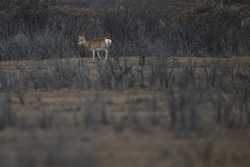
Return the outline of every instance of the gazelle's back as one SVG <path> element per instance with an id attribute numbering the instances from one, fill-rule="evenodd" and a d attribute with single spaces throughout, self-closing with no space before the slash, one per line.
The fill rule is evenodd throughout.
<path id="1" fill-rule="evenodd" d="M 99 48 L 106 48 L 110 47 L 112 42 L 111 39 L 109 39 L 105 37 L 98 37 L 100 38 L 96 38 L 90 41 L 89 41 L 88 45 L 89 43 L 89 47 L 94 49 Z"/>

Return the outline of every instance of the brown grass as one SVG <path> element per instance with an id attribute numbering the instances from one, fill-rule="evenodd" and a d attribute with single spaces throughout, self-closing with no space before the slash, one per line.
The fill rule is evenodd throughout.
<path id="1" fill-rule="evenodd" d="M 166 58 L 171 61 L 176 61 L 180 63 L 186 64 L 191 62 L 199 64 L 206 63 L 211 63 L 218 62 L 228 64 L 226 63 L 232 64 L 230 63 L 249 64 L 250 62 L 250 56 L 245 56 L 247 57 L 235 57 L 223 58 L 203 57 L 165 57 Z M 76 61 L 80 61 L 86 65 L 94 65 L 89 63 L 92 58 L 91 57 L 87 57 L 85 58 L 75 58 L 59 59 L 39 60 L 27 60 L 1 61 L 0 64 L 1 70 L 4 69 L 10 69 L 21 66 L 30 66 L 36 64 L 40 64 L 49 62 L 53 63 L 54 62 L 67 61 L 71 61 L 75 62 Z M 120 57 L 119 60 L 122 61 L 127 61 L 128 64 L 138 63 L 139 59 L 139 57 L 132 56 L 130 57 Z M 164 57 L 155 57 L 151 56 L 146 58 L 146 62 L 149 64 L 155 63 L 160 60 Z M 111 61 L 113 61 L 117 59 L 115 59 L 111 57 Z"/>
<path id="2" fill-rule="evenodd" d="M 25 161 L 29 158 L 33 160 L 33 165 L 37 166 L 42 165 L 53 166 L 53 164 L 47 164 L 48 155 L 53 160 L 54 159 L 56 164 L 63 162 L 62 166 L 66 166 L 68 162 L 72 161 L 72 157 L 78 157 L 82 159 L 93 156 L 92 157 L 98 166 L 109 167 L 124 167 L 128 166 L 137 167 L 148 167 L 152 166 L 163 167 L 178 167 L 188 165 L 195 167 L 205 167 L 209 166 L 218 167 L 248 167 L 250 162 L 249 141 L 249 135 L 244 132 L 235 132 L 231 131 L 222 133 L 220 132 L 209 138 L 203 138 L 199 139 L 193 138 L 189 138 L 183 139 L 174 137 L 171 132 L 159 130 L 149 133 L 139 134 L 133 131 L 127 131 L 121 134 L 116 134 L 106 128 L 96 131 L 85 131 L 81 129 L 75 129 L 65 128 L 46 131 L 24 131 L 8 129 L 0 133 L 0 154 L 8 160 L 15 162 L 18 157 Z M 77 162 L 82 165 L 80 160 L 73 158 L 73 162 Z"/>

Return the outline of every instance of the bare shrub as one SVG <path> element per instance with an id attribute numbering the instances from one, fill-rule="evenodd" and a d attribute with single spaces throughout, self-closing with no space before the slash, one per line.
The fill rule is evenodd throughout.
<path id="1" fill-rule="evenodd" d="M 149 81 L 149 85 L 154 87 L 154 86 L 162 88 L 169 88 L 172 80 L 173 82 L 173 78 L 175 74 L 175 70 L 176 70 L 172 61 L 169 60 L 168 57 L 160 57 L 159 62 L 151 66 L 150 71 Z"/>
<path id="2" fill-rule="evenodd" d="M 39 127 L 42 129 L 46 130 L 52 128 L 52 127 L 54 116 L 53 112 L 50 112 L 42 111 L 40 118 L 38 121 Z"/>
<path id="3" fill-rule="evenodd" d="M 199 128 L 200 119 L 199 118 L 198 107 L 199 101 L 198 97 L 194 97 L 195 93 L 194 91 L 190 91 L 190 89 L 181 89 L 185 91 L 183 91 L 175 92 L 177 93 L 171 95 L 169 99 L 169 103 L 171 116 L 171 127 L 175 129 L 177 133 L 184 134 L 184 135 L 189 133 L 190 132 Z"/>
<path id="4" fill-rule="evenodd" d="M 80 68 L 78 62 L 75 62 L 66 61 L 59 63 L 53 62 L 50 64 L 41 65 L 37 66 L 31 67 L 32 71 L 27 71 L 27 73 L 24 78 L 24 83 L 31 88 L 40 89 L 50 89 L 71 88 L 86 88 L 90 86 L 90 81 L 88 77 L 88 68 L 82 65 Z"/>
<path id="5" fill-rule="evenodd" d="M 104 64 L 102 63 L 97 65 L 98 76 L 97 81 L 98 87 L 105 88 L 126 89 L 124 88 L 134 87 L 132 86 L 136 85 L 136 76 L 133 70 L 133 66 L 128 64 L 126 61 L 120 63 L 118 59 L 115 63 L 110 61 Z"/>
<path id="6" fill-rule="evenodd" d="M 72 48 L 69 40 L 65 39 L 66 38 L 64 33 L 62 32 L 58 32 L 56 33 L 52 31 L 51 30 L 50 32 L 48 27 L 45 31 L 33 34 L 32 38 L 29 34 L 19 33 L 16 35 L 7 39 L 3 39 L 0 41 L 1 59 L 28 59 L 26 58 L 33 59 L 37 59 L 54 58 L 58 57 L 61 58 L 65 57 L 69 57 L 69 55 L 77 55 L 76 52 L 75 48 Z"/>
<path id="7" fill-rule="evenodd" d="M 19 83 L 19 79 L 18 79 L 16 74 L 13 72 L 0 71 L 0 82 L 1 86 L 0 90 L 11 90 L 11 88 L 17 88 L 19 84 L 17 83 Z"/>
<path id="8" fill-rule="evenodd" d="M 1 94 L 0 95 L 0 130 L 2 130 L 7 127 L 10 126 L 15 126 L 16 122 L 16 117 L 15 113 L 11 112 L 10 105 L 10 97 L 9 95 Z"/>
<path id="9" fill-rule="evenodd" d="M 84 107 L 84 111 L 82 113 L 82 123 L 85 128 L 96 128 L 100 125 L 102 126 L 109 125 L 109 124 L 111 120 L 109 117 L 109 113 L 107 110 L 107 103 L 109 102 L 109 98 L 99 94 L 98 95 L 94 95 L 92 98 L 86 99 L 83 103 Z"/>

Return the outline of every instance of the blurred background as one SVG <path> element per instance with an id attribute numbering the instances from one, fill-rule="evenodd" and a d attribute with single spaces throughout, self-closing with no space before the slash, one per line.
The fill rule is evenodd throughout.
<path id="1" fill-rule="evenodd" d="M 85 56 L 84 50 L 79 50 L 76 44 L 77 36 L 80 32 L 86 33 L 87 37 L 91 39 L 95 37 L 106 35 L 111 37 L 114 41 L 112 51 L 115 56 L 129 56 L 148 55 L 181 56 L 185 55 L 194 56 L 203 56 L 208 54 L 214 56 L 248 55 L 249 51 L 249 23 L 249 2 L 245 0 L 137 0 L 34 0 L 2 0 L 0 6 L 0 29 L 1 33 L 0 50 L 0 55 L 1 59 L 11 59 L 34 58 L 36 59 L 54 57 L 60 57 Z"/>

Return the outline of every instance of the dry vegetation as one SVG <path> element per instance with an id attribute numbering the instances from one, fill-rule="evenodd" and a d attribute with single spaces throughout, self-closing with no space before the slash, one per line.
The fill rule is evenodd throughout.
<path id="1" fill-rule="evenodd" d="M 1 92 L 1 130 L 0 141 L 2 141 L 0 163 L 4 166 L 73 166 L 157 166 L 182 166 L 188 164 L 192 166 L 248 166 L 250 154 L 248 150 L 249 145 L 250 105 L 249 95 L 250 91 L 249 58 L 220 58 L 216 59 L 212 58 L 146 58 L 144 65 L 138 57 L 117 59 L 113 59 L 105 63 L 88 64 L 88 59 L 61 59 L 37 61 L 10 61 L 2 62 L 0 75 L 2 83 Z"/>
<path id="2" fill-rule="evenodd" d="M 136 0 L 56 0 L 2 0 L 0 6 L 0 167 L 7 167 L 107 167 L 149 167 L 153 166 L 166 167 L 248 167 L 250 163 L 250 59 L 249 55 L 250 45 L 248 18 L 250 17 L 248 0 L 206 0 L 202 1 L 192 0 Z M 110 36 L 113 41 L 111 57 L 107 62 L 99 61 L 90 64 L 90 53 L 77 47 L 77 34 L 85 31 L 89 38 L 104 35 Z"/>

